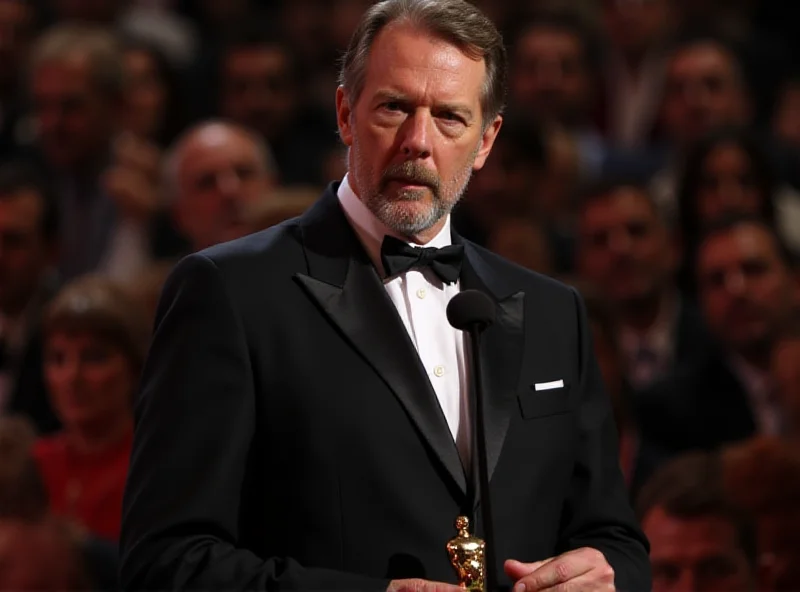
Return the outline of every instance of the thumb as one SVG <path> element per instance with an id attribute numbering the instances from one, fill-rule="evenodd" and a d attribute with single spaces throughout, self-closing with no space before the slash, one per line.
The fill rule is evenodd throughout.
<path id="1" fill-rule="evenodd" d="M 504 565 L 504 570 L 507 576 L 513 581 L 515 581 L 529 575 L 542 566 L 552 561 L 555 558 L 550 558 L 530 563 L 525 563 L 511 559 L 506 561 Z"/>

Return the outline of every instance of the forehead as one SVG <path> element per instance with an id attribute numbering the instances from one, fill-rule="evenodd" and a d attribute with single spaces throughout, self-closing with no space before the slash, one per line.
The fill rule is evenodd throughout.
<path id="1" fill-rule="evenodd" d="M 743 260 L 755 258 L 778 258 L 779 255 L 777 245 L 773 236 L 764 228 L 755 224 L 741 224 L 729 230 L 719 232 L 709 237 L 701 244 L 698 255 L 700 267 L 736 264 Z"/>
<path id="2" fill-rule="evenodd" d="M 583 44 L 579 34 L 562 27 L 544 25 L 540 25 L 531 28 L 523 34 L 517 45 L 517 56 L 522 57 L 529 57 L 553 52 L 578 54 L 582 53 Z"/>
<path id="3" fill-rule="evenodd" d="M 77 54 L 67 55 L 61 59 L 49 60 L 40 64 L 34 72 L 34 90 L 67 87 L 72 88 L 89 86 L 91 70 L 88 56 Z"/>
<path id="4" fill-rule="evenodd" d="M 265 45 L 256 45 L 233 48 L 225 55 L 225 64 L 229 67 L 241 67 L 245 65 L 258 65 L 262 67 L 275 70 L 288 68 L 289 58 L 285 50 L 277 46 Z"/>
<path id="5" fill-rule="evenodd" d="M 486 70 L 484 59 L 473 59 L 456 46 L 429 33 L 405 23 L 394 23 L 381 31 L 375 38 L 368 60 L 363 94 L 368 95 L 384 91 L 395 91 L 411 95 L 418 99 L 444 101 L 479 101 Z"/>
<path id="6" fill-rule="evenodd" d="M 621 218 L 626 219 L 634 218 L 638 219 L 645 218 L 651 219 L 656 217 L 654 206 L 641 189 L 634 187 L 618 187 L 601 196 L 595 197 L 582 208 L 582 218 L 585 223 L 600 223 Z"/>
<path id="7" fill-rule="evenodd" d="M 256 146 L 251 139 L 236 130 L 223 126 L 212 126 L 199 131 L 190 138 L 183 151 L 180 168 L 183 173 L 190 174 L 200 172 L 212 166 L 216 166 L 222 163 L 244 160 L 255 160 L 258 156 Z"/>
<path id="8" fill-rule="evenodd" d="M 713 43 L 700 43 L 683 48 L 675 53 L 670 61 L 669 74 L 672 78 L 689 76 L 701 73 L 713 72 L 734 76 L 735 59 L 726 49 Z"/>
<path id="9" fill-rule="evenodd" d="M 642 526 L 651 544 L 651 555 L 655 558 L 664 558 L 691 557 L 714 553 L 735 551 L 738 535 L 732 523 L 720 516 L 703 516 L 680 518 L 669 515 L 662 507 L 657 507 L 646 516 Z"/>

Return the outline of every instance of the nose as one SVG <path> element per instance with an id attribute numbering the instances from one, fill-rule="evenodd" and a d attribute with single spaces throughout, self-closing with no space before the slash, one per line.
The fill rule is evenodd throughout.
<path id="1" fill-rule="evenodd" d="M 744 274 L 741 270 L 732 270 L 725 275 L 725 288 L 728 293 L 733 296 L 739 296 L 745 292 L 746 284 L 746 280 Z"/>
<path id="2" fill-rule="evenodd" d="M 228 198 L 234 197 L 238 195 L 241 187 L 241 180 L 235 171 L 224 171 L 219 174 L 217 180 L 217 184 L 221 195 Z"/>
<path id="3" fill-rule="evenodd" d="M 631 249 L 631 245 L 632 243 L 631 238 L 628 232 L 624 230 L 618 230 L 613 232 L 612 232 L 609 238 L 609 245 L 613 253 L 618 254 L 627 254 Z"/>
<path id="4" fill-rule="evenodd" d="M 431 154 L 431 131 L 432 119 L 429 113 L 425 111 L 419 110 L 408 117 L 401 128 L 401 142 L 400 147 L 404 157 L 408 160 L 417 160 L 429 158 Z"/>

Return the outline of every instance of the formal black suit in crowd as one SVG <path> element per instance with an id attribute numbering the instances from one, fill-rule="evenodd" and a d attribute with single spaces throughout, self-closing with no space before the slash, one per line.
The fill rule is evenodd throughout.
<path id="1" fill-rule="evenodd" d="M 157 327 L 136 405 L 136 433 L 124 506 L 121 575 L 125 589 L 225 589 L 384 590 L 390 579 L 413 577 L 456 582 L 445 548 L 466 498 L 467 481 L 452 435 L 411 340 L 376 271 L 341 210 L 334 185 L 302 218 L 183 259 L 169 278 L 157 313 Z M 601 550 L 616 571 L 619 590 L 646 591 L 650 586 L 647 544 L 632 514 L 618 464 L 615 428 L 593 353 L 583 304 L 574 290 L 513 265 L 455 236 L 466 247 L 460 289 L 481 289 L 498 302 L 498 321 L 485 333 L 480 354 L 484 362 L 489 465 L 499 574 L 507 557 L 531 562 L 586 545 Z M 535 392 L 534 384 L 562 379 L 564 388 Z"/>

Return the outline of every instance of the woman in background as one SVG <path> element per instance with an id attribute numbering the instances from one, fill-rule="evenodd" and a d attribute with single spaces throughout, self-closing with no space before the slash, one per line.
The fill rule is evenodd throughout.
<path id="1" fill-rule="evenodd" d="M 45 341 L 45 377 L 54 410 L 64 426 L 61 432 L 37 442 L 34 453 L 47 488 L 53 513 L 72 520 L 88 532 L 100 538 L 115 541 L 119 536 L 122 500 L 132 442 L 133 422 L 131 403 L 145 355 L 149 334 L 142 313 L 127 292 L 106 278 L 95 276 L 85 276 L 66 286 L 47 308 L 43 325 Z"/>

